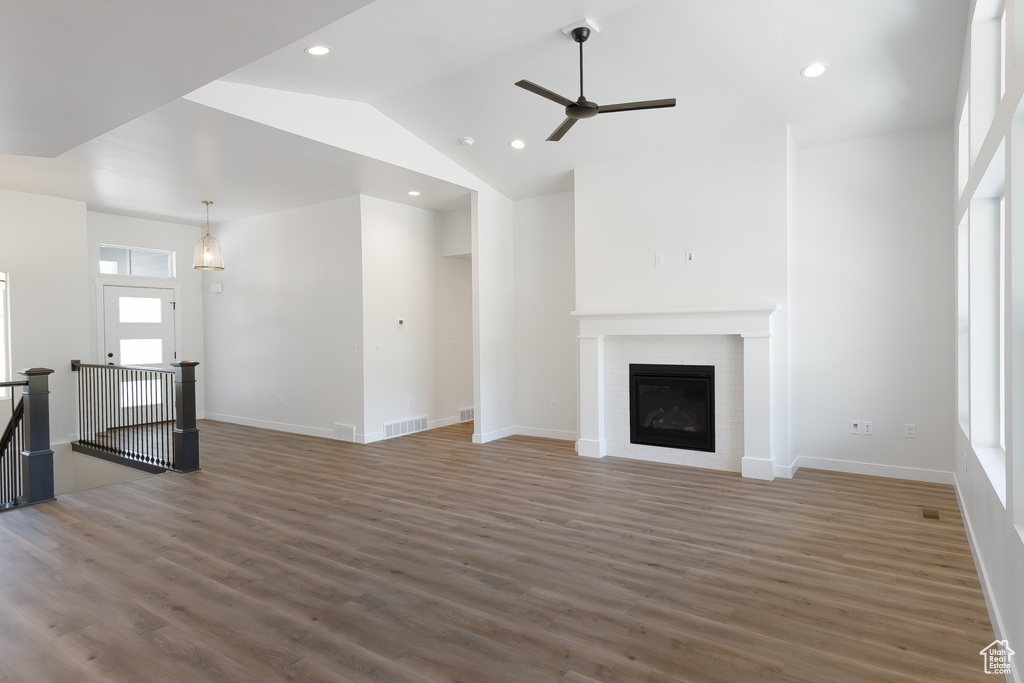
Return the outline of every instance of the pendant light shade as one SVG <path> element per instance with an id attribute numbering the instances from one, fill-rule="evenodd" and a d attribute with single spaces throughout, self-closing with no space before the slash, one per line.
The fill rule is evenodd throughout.
<path id="1" fill-rule="evenodd" d="M 200 270 L 208 270 L 217 271 L 224 270 L 223 258 L 220 243 L 210 235 L 209 216 L 209 206 L 214 202 L 207 200 L 202 201 L 206 205 L 207 217 L 207 231 L 205 236 L 201 237 L 196 246 L 194 254 L 193 268 Z"/>

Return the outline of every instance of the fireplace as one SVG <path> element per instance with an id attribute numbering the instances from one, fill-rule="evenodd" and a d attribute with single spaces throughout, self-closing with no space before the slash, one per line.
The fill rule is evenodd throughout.
<path id="1" fill-rule="evenodd" d="M 715 417 L 714 366 L 700 365 L 671 365 L 629 364 L 630 443 L 709 452 L 715 452 Z"/>
<path id="2" fill-rule="evenodd" d="M 580 404 L 580 427 L 577 451 L 581 456 L 601 458 L 607 455 L 741 472 L 744 477 L 772 480 L 777 475 L 773 434 L 787 434 L 784 389 L 772 377 L 785 377 L 784 368 L 775 367 L 787 357 L 784 342 L 781 348 L 774 346 L 772 317 L 781 309 L 780 305 L 765 308 L 656 311 L 576 311 L 571 314 L 579 320 Z M 630 444 L 628 370 L 630 363 L 685 363 L 716 366 L 716 408 L 713 452 Z M 791 476 L 792 467 L 784 450 L 783 476 Z M 740 342 L 734 352 L 732 342 Z"/>

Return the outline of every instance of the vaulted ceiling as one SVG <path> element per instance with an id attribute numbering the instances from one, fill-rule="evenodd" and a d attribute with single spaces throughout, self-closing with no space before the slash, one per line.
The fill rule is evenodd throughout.
<path id="1" fill-rule="evenodd" d="M 571 189 L 572 168 L 635 154 L 686 148 L 790 126 L 797 146 L 809 147 L 923 125 L 951 122 L 968 11 L 968 0 L 585 0 L 305 0 L 300 4 L 261 0 L 179 0 L 171 4 L 130 0 L 3 0 L 4 16 L 0 37 L 0 187 L 79 199 L 105 210 L 183 220 L 200 220 L 203 197 L 217 200 L 220 220 L 279 210 L 358 192 L 413 202 L 397 189 L 413 182 L 397 168 L 370 164 L 363 158 L 178 99 L 199 86 L 216 79 L 367 102 L 512 199 Z M 587 17 L 601 29 L 586 44 L 586 96 L 603 103 L 677 97 L 677 108 L 599 116 L 579 123 L 558 144 L 543 141 L 565 116 L 558 105 L 512 85 L 524 78 L 575 99 L 578 93 L 578 48 L 559 28 Z M 426 208 L 450 209 L 457 189 L 440 183 L 420 201 Z M 800 68 L 813 61 L 825 61 L 830 70 L 815 81 L 800 77 Z M 332 47 L 328 57 L 311 57 L 302 50 L 313 43 Z M 514 137 L 527 142 L 523 151 L 508 147 Z M 465 135 L 477 140 L 471 148 L 458 143 Z"/>

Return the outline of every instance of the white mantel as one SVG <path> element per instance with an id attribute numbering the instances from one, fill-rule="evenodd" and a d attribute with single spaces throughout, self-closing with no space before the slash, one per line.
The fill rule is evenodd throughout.
<path id="1" fill-rule="evenodd" d="M 738 335 L 743 338 L 743 423 L 744 429 L 742 467 L 742 476 L 771 480 L 775 475 L 775 461 L 772 445 L 772 316 L 782 307 L 777 305 L 771 308 L 715 309 L 640 312 L 630 311 L 571 312 L 580 322 L 579 346 L 580 380 L 580 437 L 577 443 L 577 451 L 581 456 L 604 457 L 607 453 L 604 422 L 605 418 L 604 341 L 607 336 L 636 335 Z"/>

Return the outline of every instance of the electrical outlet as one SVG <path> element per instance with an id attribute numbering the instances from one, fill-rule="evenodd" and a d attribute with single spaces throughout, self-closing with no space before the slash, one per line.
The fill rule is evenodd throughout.
<path id="1" fill-rule="evenodd" d="M 413 403 L 413 399 L 412 397 L 408 397 L 407 400 L 407 406 L 412 407 Z"/>
<path id="2" fill-rule="evenodd" d="M 850 422 L 850 433 L 859 435 L 861 433 L 860 426 L 860 422 L 855 420 L 854 420 Z"/>
<path id="3" fill-rule="evenodd" d="M 551 399 L 550 402 L 550 409 L 552 410 L 556 410 L 557 408 L 556 399 Z"/>
<path id="4" fill-rule="evenodd" d="M 904 424 L 904 434 L 905 438 L 916 438 L 916 424 Z"/>
<path id="5" fill-rule="evenodd" d="M 686 263 L 694 263 L 695 261 L 695 252 L 691 250 L 686 252 Z"/>
<path id="6" fill-rule="evenodd" d="M 358 352 L 358 345 L 354 342 L 351 346 L 351 353 L 353 354 L 357 354 Z"/>
<path id="7" fill-rule="evenodd" d="M 862 430 L 862 434 L 869 436 L 873 435 L 873 427 L 872 422 L 866 421 L 861 423 Z"/>
<path id="8" fill-rule="evenodd" d="M 664 254 L 662 253 L 656 253 L 655 261 L 655 265 L 658 266 L 663 266 L 664 264 Z"/>
<path id="9" fill-rule="evenodd" d="M 283 396 L 278 394 L 275 398 L 275 400 L 277 405 L 283 405 Z"/>
<path id="10" fill-rule="evenodd" d="M 371 353 L 375 354 L 379 354 L 380 353 L 381 345 L 378 343 L 373 343 L 371 346 Z"/>
<path id="11" fill-rule="evenodd" d="M 450 350 L 455 351 L 457 350 L 458 346 L 456 341 L 451 339 L 450 344 Z"/>

